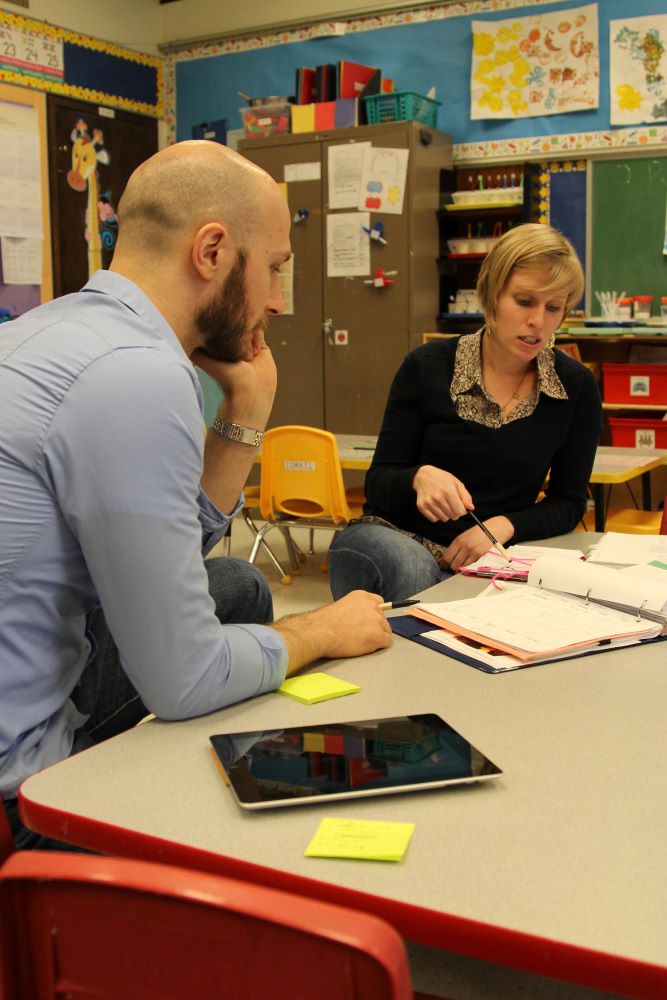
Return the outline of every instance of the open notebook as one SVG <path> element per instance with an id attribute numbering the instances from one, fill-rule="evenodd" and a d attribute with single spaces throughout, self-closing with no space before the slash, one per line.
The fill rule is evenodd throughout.
<path id="1" fill-rule="evenodd" d="M 628 646 L 667 635 L 667 581 L 623 573 L 617 570 L 554 556 L 542 556 L 530 567 L 527 585 L 503 589 L 493 595 L 437 604 L 421 604 L 399 619 L 390 619 L 394 631 L 490 672 L 496 672 Z"/>

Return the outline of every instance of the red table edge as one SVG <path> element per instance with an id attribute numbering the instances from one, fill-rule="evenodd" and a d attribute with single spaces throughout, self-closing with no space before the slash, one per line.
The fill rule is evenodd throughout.
<path id="1" fill-rule="evenodd" d="M 667 967 L 581 947 L 392 900 L 185 845 L 72 814 L 64 815 L 58 810 L 33 802 L 19 789 L 19 813 L 25 825 L 47 836 L 106 854 L 176 865 L 234 878 L 316 898 L 328 902 L 369 912 L 388 921 L 405 939 L 438 949 L 599 990 L 618 993 L 643 1000 L 652 1000 L 659 995 L 667 995 Z"/>

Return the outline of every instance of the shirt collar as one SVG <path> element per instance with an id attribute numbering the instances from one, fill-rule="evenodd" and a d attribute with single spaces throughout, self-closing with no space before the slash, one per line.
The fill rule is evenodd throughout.
<path id="1" fill-rule="evenodd" d="M 154 332 L 172 348 L 179 357 L 191 363 L 179 339 L 165 318 L 152 301 L 136 284 L 119 273 L 107 270 L 97 270 L 83 288 L 81 292 L 95 292 L 105 294 L 115 298 L 141 318 L 149 327 Z"/>
<path id="2" fill-rule="evenodd" d="M 468 392 L 476 386 L 484 391 L 482 380 L 481 363 L 481 339 L 484 332 L 483 327 L 474 334 L 462 336 L 457 346 L 454 370 L 450 389 L 452 398 Z M 556 399 L 568 399 L 567 394 L 556 372 L 554 353 L 551 348 L 546 347 L 537 356 L 538 392 Z"/>

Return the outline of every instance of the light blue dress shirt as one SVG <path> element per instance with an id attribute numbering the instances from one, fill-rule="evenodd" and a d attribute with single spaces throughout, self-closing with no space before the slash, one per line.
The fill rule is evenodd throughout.
<path id="1" fill-rule="evenodd" d="M 91 654 L 91 644 L 86 635 L 87 617 L 101 603 L 125 670 L 148 709 L 163 719 L 190 718 L 278 687 L 286 675 L 287 652 L 283 637 L 265 625 L 221 625 L 216 617 L 202 556 L 218 541 L 241 502 L 228 517 L 219 511 L 201 490 L 204 442 L 201 392 L 195 370 L 163 316 L 137 286 L 114 272 L 98 271 L 81 292 L 51 302 L 2 327 L 0 334 L 0 792 L 13 796 L 22 778 L 70 754 L 74 731 L 85 721 L 69 698 Z"/>

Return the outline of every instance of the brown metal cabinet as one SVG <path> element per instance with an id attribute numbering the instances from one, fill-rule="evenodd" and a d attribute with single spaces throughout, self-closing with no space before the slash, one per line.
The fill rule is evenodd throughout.
<path id="1" fill-rule="evenodd" d="M 270 424 L 300 423 L 324 427 L 336 433 L 378 433 L 391 379 L 407 352 L 421 343 L 421 333 L 435 329 L 439 307 L 438 256 L 439 252 L 438 211 L 441 168 L 452 167 L 451 136 L 412 121 L 243 141 L 238 149 L 281 182 L 286 181 L 291 217 L 306 209 L 307 217 L 292 226 L 291 238 L 294 255 L 294 313 L 272 319 L 268 337 L 278 366 L 279 386 Z M 370 141 L 376 147 L 409 149 L 404 209 L 401 215 L 371 212 L 371 226 L 381 220 L 386 244 L 370 240 L 370 275 L 350 277 L 327 277 L 328 149 L 332 145 Z M 369 282 L 376 268 L 391 272 L 394 285 L 378 288 Z M 335 211 L 354 212 L 353 207 Z"/>

